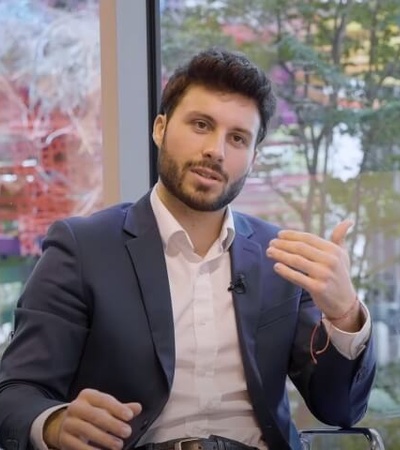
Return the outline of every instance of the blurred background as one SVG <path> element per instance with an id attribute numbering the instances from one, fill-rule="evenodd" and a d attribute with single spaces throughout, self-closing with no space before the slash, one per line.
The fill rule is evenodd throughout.
<path id="1" fill-rule="evenodd" d="M 355 223 L 347 239 L 358 293 L 371 310 L 377 342 L 379 369 L 367 416 L 362 424 L 381 430 L 388 450 L 400 448 L 400 138 L 400 0 L 177 0 L 149 1 L 145 4 L 158 7 L 159 60 L 159 86 L 147 86 L 155 90 L 162 88 L 174 68 L 200 49 L 214 44 L 243 51 L 269 73 L 278 97 L 278 110 L 267 139 L 260 145 L 257 163 L 234 207 L 282 226 L 305 230 L 327 237 L 340 219 L 351 218 Z M 0 0 L 0 354 L 7 344 L 12 327 L 13 311 L 19 295 L 40 254 L 40 245 L 49 225 L 58 218 L 73 215 L 87 215 L 103 206 L 106 191 L 103 141 L 100 28 L 106 26 L 107 17 L 101 16 L 99 0 Z M 317 425 L 290 384 L 294 417 L 300 428 Z M 131 167 L 132 176 L 142 170 L 138 165 Z M 363 448 L 355 441 L 347 449 Z M 141 149 L 122 149 L 133 154 Z"/>

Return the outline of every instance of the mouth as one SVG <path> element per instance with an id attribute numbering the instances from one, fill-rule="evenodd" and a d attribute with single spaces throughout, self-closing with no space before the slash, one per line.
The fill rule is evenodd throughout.
<path id="1" fill-rule="evenodd" d="M 211 169 L 203 167 L 193 167 L 195 168 L 191 168 L 191 171 L 196 174 L 202 177 L 203 178 L 215 181 L 223 181 L 223 179 L 222 175 L 215 171 Z"/>

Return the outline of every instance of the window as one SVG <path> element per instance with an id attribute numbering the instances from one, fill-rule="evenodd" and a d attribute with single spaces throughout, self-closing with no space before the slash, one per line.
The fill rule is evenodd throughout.
<path id="1" fill-rule="evenodd" d="M 347 240 L 358 295 L 368 304 L 374 322 L 380 366 L 368 413 L 362 424 L 376 427 L 383 433 L 387 448 L 399 448 L 400 440 L 397 423 L 400 412 L 400 393 L 397 382 L 400 372 L 399 318 L 400 314 L 400 207 L 400 164 L 399 135 L 400 65 L 398 55 L 400 48 L 398 19 L 400 12 L 399 1 L 373 2 L 361 0 L 357 2 L 263 1 L 252 2 L 237 0 L 203 1 L 165 1 L 161 2 L 161 40 L 163 76 L 165 81 L 172 70 L 195 52 L 211 45 L 219 45 L 243 51 L 267 71 L 273 82 L 279 99 L 276 117 L 266 141 L 260 144 L 258 161 L 242 193 L 235 203 L 235 208 L 281 225 L 309 231 L 328 238 L 335 225 L 345 218 L 353 218 L 354 224 Z M 313 426 L 315 422 L 296 393 L 291 391 L 295 421 L 300 428 Z"/>
<path id="2" fill-rule="evenodd" d="M 12 312 L 17 298 L 40 253 L 40 245 L 49 225 L 56 219 L 72 215 L 85 215 L 100 207 L 103 198 L 100 105 L 100 43 L 98 2 L 94 0 L 0 0 L 0 7 L 0 355 L 5 345 L 12 326 Z"/>

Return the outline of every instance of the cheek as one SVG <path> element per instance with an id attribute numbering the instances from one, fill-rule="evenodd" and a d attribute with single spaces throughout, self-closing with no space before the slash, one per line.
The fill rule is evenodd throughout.
<path id="1" fill-rule="evenodd" d="M 187 161 L 194 152 L 195 152 L 196 144 L 193 139 L 194 138 L 185 137 L 185 135 L 181 133 L 179 135 L 173 134 L 168 133 L 165 137 L 164 142 L 164 146 L 167 150 L 168 153 L 174 160 L 182 162 Z"/>
<path id="2" fill-rule="evenodd" d="M 250 156 L 247 154 L 239 155 L 235 154 L 237 155 L 232 155 L 228 158 L 225 159 L 225 170 L 230 173 L 232 177 L 238 178 L 248 173 L 252 166 L 253 158 L 251 154 Z"/>

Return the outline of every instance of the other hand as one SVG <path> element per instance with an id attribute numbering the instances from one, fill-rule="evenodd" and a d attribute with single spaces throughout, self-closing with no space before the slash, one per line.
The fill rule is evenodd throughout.
<path id="1" fill-rule="evenodd" d="M 118 450 L 123 448 L 123 440 L 130 436 L 131 428 L 127 422 L 140 413 L 142 409 L 140 403 L 122 403 L 112 396 L 93 389 L 84 389 L 79 394 L 66 408 L 56 412 L 46 421 L 44 429 L 44 439 L 48 447 L 66 450 L 89 450 L 100 447 L 105 449 Z"/>

